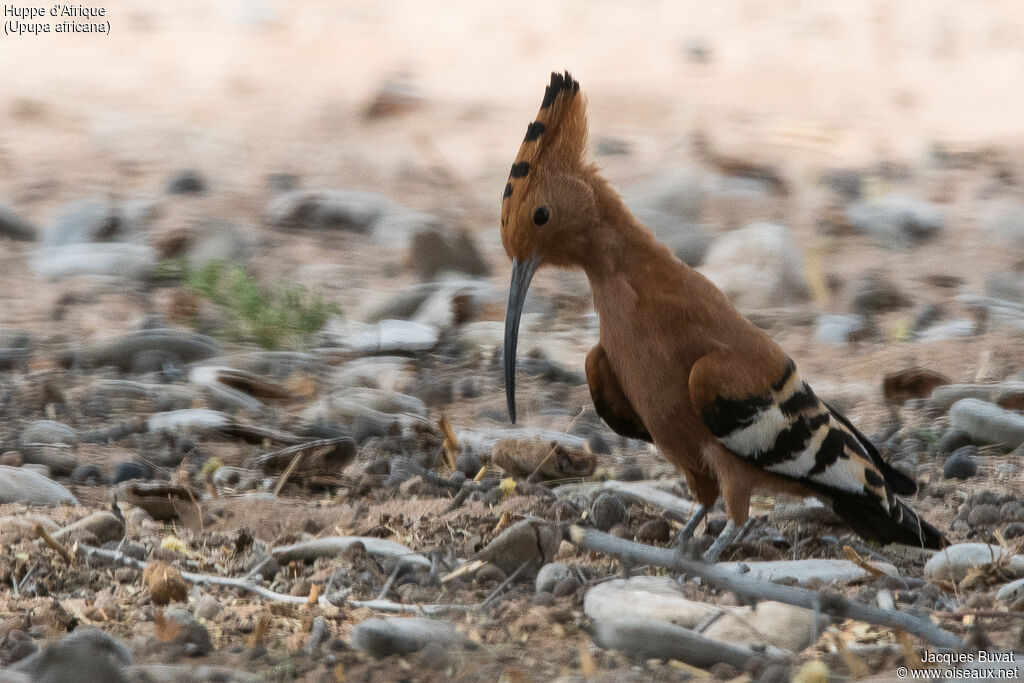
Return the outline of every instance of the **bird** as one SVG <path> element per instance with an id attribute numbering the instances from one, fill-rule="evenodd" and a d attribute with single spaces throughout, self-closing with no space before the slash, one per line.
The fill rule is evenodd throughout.
<path id="1" fill-rule="evenodd" d="M 585 357 L 586 376 L 596 413 L 619 435 L 650 442 L 683 473 L 697 506 L 675 541 L 682 547 L 690 542 L 697 527 L 721 496 L 728 520 L 702 559 L 712 563 L 750 526 L 750 497 L 755 491 L 817 497 L 862 538 L 884 545 L 892 542 L 938 550 L 947 544 L 945 536 L 899 497 L 916 494 L 917 482 L 885 461 L 874 445 L 838 409 L 819 398 L 780 345 L 740 314 L 715 284 L 680 260 L 633 216 L 621 198 L 587 156 L 586 99 L 569 71 L 552 73 L 535 120 L 530 122 L 504 187 L 500 216 L 501 240 L 512 266 L 505 321 L 503 368 L 510 421 L 516 422 L 515 387 L 516 354 L 522 309 L 535 271 L 544 266 L 583 270 L 588 278 L 599 323 L 598 342 Z"/>

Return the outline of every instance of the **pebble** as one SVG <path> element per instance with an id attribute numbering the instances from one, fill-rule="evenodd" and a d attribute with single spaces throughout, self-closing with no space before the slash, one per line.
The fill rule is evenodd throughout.
<path id="1" fill-rule="evenodd" d="M 947 456 L 964 447 L 972 444 L 971 437 L 965 432 L 955 429 L 947 429 L 943 434 L 938 443 L 937 450 L 939 456 Z"/>
<path id="2" fill-rule="evenodd" d="M 75 244 L 62 246 L 43 247 L 34 251 L 29 263 L 33 271 L 38 275 L 53 280 L 79 275 L 96 275 L 140 279 L 149 275 L 157 263 L 157 251 L 147 245 L 128 243 L 112 243 Z"/>
<path id="3" fill-rule="evenodd" d="M 1006 559 L 1005 569 L 1016 576 L 1024 576 L 1024 556 L 1012 555 L 999 546 L 980 543 L 961 543 L 946 548 L 932 556 L 924 566 L 924 576 L 928 581 L 944 580 L 961 581 L 971 568 L 989 564 L 995 561 Z"/>
<path id="4" fill-rule="evenodd" d="M 176 608 L 164 610 L 164 619 L 175 621 L 178 628 L 177 633 L 169 643 L 172 649 L 178 651 L 187 656 L 198 657 L 204 656 L 215 650 L 208 629 L 186 609 Z"/>
<path id="5" fill-rule="evenodd" d="M 1024 536 L 1024 522 L 1016 521 L 1006 525 L 1002 535 L 1008 540 Z"/>
<path id="6" fill-rule="evenodd" d="M 474 478 L 483 466 L 479 457 L 471 453 L 463 453 L 458 456 L 456 460 L 456 470 L 460 472 L 467 478 Z"/>
<path id="7" fill-rule="evenodd" d="M 111 512 L 105 511 L 97 511 L 73 523 L 67 525 L 52 534 L 55 539 L 66 538 L 74 538 L 83 532 L 93 535 L 101 545 L 109 541 L 119 541 L 124 537 L 126 532 L 124 522 Z"/>
<path id="8" fill-rule="evenodd" d="M 725 293 L 734 305 L 741 309 L 754 309 L 786 306 L 806 302 L 809 298 L 809 290 L 804 274 L 800 253 L 789 231 L 778 224 L 758 223 L 722 235 L 709 249 L 700 271 Z"/>
<path id="9" fill-rule="evenodd" d="M 211 482 L 219 491 L 228 490 L 237 492 L 253 490 L 259 487 L 263 479 L 264 475 L 262 471 L 229 466 L 221 466 L 215 470 L 211 477 Z"/>
<path id="10" fill-rule="evenodd" d="M 86 243 L 107 242 L 119 241 L 126 237 L 117 207 L 105 199 L 85 199 L 68 203 L 61 207 L 56 214 L 51 225 L 43 235 L 42 243 L 43 247 L 61 247 Z"/>
<path id="11" fill-rule="evenodd" d="M 132 661 L 131 652 L 123 641 L 97 628 L 81 628 L 48 645 L 40 651 L 23 659 L 13 666 L 11 670 L 28 674 L 33 683 L 62 683 L 66 681 L 74 681 L 82 683 L 126 683 L 129 679 L 124 670 Z"/>
<path id="12" fill-rule="evenodd" d="M 510 575 L 526 562 L 526 566 L 519 576 L 531 576 L 543 566 L 552 560 L 561 542 L 561 534 L 557 526 L 544 522 L 529 520 L 522 520 L 509 527 L 493 540 L 477 554 L 476 558 L 490 562 L 499 567 L 506 575 Z"/>
<path id="13" fill-rule="evenodd" d="M 355 536 L 335 536 L 314 539 L 272 549 L 271 554 L 278 564 L 285 564 L 294 560 L 311 560 L 321 557 L 334 557 L 356 544 L 361 544 L 367 552 L 380 558 L 400 558 L 402 562 L 415 566 L 430 567 L 432 563 L 426 557 L 397 542 L 373 537 Z"/>
<path id="14" fill-rule="evenodd" d="M 579 589 L 581 584 L 576 577 L 568 577 L 557 583 L 552 590 L 552 595 L 556 598 L 568 597 L 574 594 Z"/>
<path id="15" fill-rule="evenodd" d="M 621 651 L 631 656 L 647 659 L 656 659 L 676 660 L 695 667 L 706 669 L 721 663 L 738 664 L 745 668 L 763 660 L 764 655 L 751 649 L 741 648 L 716 641 L 706 636 L 669 623 L 630 618 L 620 618 L 610 621 L 600 621 L 595 624 L 595 640 L 602 647 Z"/>
<path id="16" fill-rule="evenodd" d="M 752 562 L 730 562 L 720 563 L 719 567 L 742 574 L 750 578 L 763 581 L 775 581 L 783 579 L 795 579 L 798 584 L 802 585 L 812 582 L 832 583 L 837 581 L 842 582 L 862 579 L 870 576 L 868 572 L 856 564 L 848 560 L 820 559 L 805 559 L 803 560 Z M 873 560 L 872 565 L 890 576 L 898 576 L 898 569 L 889 563 Z"/>
<path id="17" fill-rule="evenodd" d="M 980 505 L 972 508 L 969 513 L 967 519 L 968 523 L 973 527 L 979 527 L 986 528 L 993 527 L 1000 522 L 1000 507 L 993 505 Z"/>
<path id="18" fill-rule="evenodd" d="M 567 579 L 576 578 L 576 569 L 572 566 L 568 564 L 559 562 L 551 562 L 544 565 L 538 573 L 535 582 L 535 593 L 549 593 L 553 592 L 557 584 Z"/>
<path id="19" fill-rule="evenodd" d="M 996 444 L 1000 444 L 1009 451 L 1024 444 L 1024 415 L 1001 408 L 988 402 L 973 398 L 966 398 L 955 403 L 950 410 L 950 422 L 952 426 L 965 432 L 976 442 Z"/>
<path id="20" fill-rule="evenodd" d="M 864 339 L 871 335 L 871 328 L 866 318 L 859 314 L 822 314 L 815 320 L 815 339 L 819 342 L 833 346 L 840 347 L 850 342 Z"/>
<path id="21" fill-rule="evenodd" d="M 1024 211 L 1019 206 L 1007 210 L 990 221 L 986 226 L 991 233 L 1011 247 L 1018 249 L 1024 249 Z"/>
<path id="22" fill-rule="evenodd" d="M 354 628 L 352 634 L 352 646 L 357 649 L 379 659 L 396 654 L 407 654 L 419 651 L 431 643 L 456 644 L 465 642 L 465 637 L 458 632 L 450 622 L 418 617 L 373 618 L 363 621 Z"/>
<path id="23" fill-rule="evenodd" d="M 942 210 L 935 204 L 906 196 L 889 196 L 854 201 L 846 207 L 846 220 L 855 231 L 874 236 L 877 241 L 886 246 L 906 247 L 935 238 L 946 228 L 946 218 Z"/>
<path id="24" fill-rule="evenodd" d="M 7 451 L 0 455 L 0 465 L 17 468 L 22 466 L 25 462 L 24 458 L 20 452 L 11 450 L 13 451 Z"/>
<path id="25" fill-rule="evenodd" d="M 947 410 L 960 400 L 970 398 L 978 399 L 992 403 L 998 403 L 1001 398 L 1024 391 L 1024 382 L 1018 381 L 1016 382 L 1005 382 L 997 384 L 950 384 L 938 387 L 931 393 L 931 400 L 938 405 Z"/>
<path id="26" fill-rule="evenodd" d="M 34 225 L 8 207 L 0 204 L 0 237 L 21 241 L 34 241 L 38 239 L 38 230 Z"/>
<path id="27" fill-rule="evenodd" d="M 627 515 L 625 505 L 620 497 L 612 492 L 601 493 L 594 501 L 590 511 L 590 520 L 594 527 L 602 531 L 607 531 L 625 520 Z"/>
<path id="28" fill-rule="evenodd" d="M 0 504 L 19 502 L 38 505 L 58 505 L 66 503 L 77 504 L 76 498 L 65 487 L 38 473 L 24 467 L 17 468 L 5 466 L 0 466 Z"/>
<path id="29" fill-rule="evenodd" d="M 202 194 L 206 192 L 207 188 L 207 183 L 205 179 L 198 171 L 191 169 L 182 169 L 172 173 L 166 182 L 166 192 L 172 195 L 195 194 Z"/>
<path id="30" fill-rule="evenodd" d="M 863 273 L 851 286 L 850 296 L 852 312 L 866 316 L 893 311 L 906 304 L 905 297 L 890 276 L 881 270 L 873 269 Z"/>
<path id="31" fill-rule="evenodd" d="M 631 482 L 642 481 L 647 478 L 645 473 L 642 468 L 634 464 L 629 465 L 624 465 L 619 468 L 616 473 L 616 479 L 625 482 Z"/>
<path id="32" fill-rule="evenodd" d="M 72 427 L 59 422 L 48 420 L 39 420 L 26 427 L 20 434 L 20 441 L 23 445 L 28 444 L 55 444 L 76 445 L 79 441 L 76 430 Z"/>
<path id="33" fill-rule="evenodd" d="M 149 479 L 152 475 L 151 469 L 144 463 L 129 461 L 123 461 L 115 464 L 114 470 L 111 483 L 116 485 L 122 482 L 137 479 Z"/>
<path id="34" fill-rule="evenodd" d="M 961 448 L 956 451 L 946 459 L 943 468 L 943 477 L 946 479 L 952 479 L 965 480 L 971 478 L 977 473 L 979 461 L 977 457 L 977 450 L 972 444 Z"/>
<path id="35" fill-rule="evenodd" d="M 377 193 L 354 190 L 323 190 L 319 191 L 295 190 L 274 197 L 268 204 L 264 213 L 264 222 L 271 227 L 288 230 L 302 229 L 313 230 L 340 230 L 365 234 L 371 231 L 374 224 L 385 212 L 391 202 L 385 197 Z"/>
<path id="36" fill-rule="evenodd" d="M 424 280 L 431 280 L 443 273 L 459 273 L 475 276 L 487 276 L 489 269 L 470 233 L 450 229 L 442 230 L 431 227 L 416 233 L 412 238 L 407 257 L 416 275 Z"/>
<path id="37" fill-rule="evenodd" d="M 110 339 L 85 343 L 77 349 L 62 356 L 60 362 L 63 367 L 70 367 L 82 365 L 89 367 L 112 366 L 124 371 L 131 371 L 138 355 L 155 351 L 162 352 L 176 359 L 179 366 L 221 355 L 220 345 L 213 339 L 204 335 L 172 329 L 155 328 L 141 330 Z"/>
<path id="38" fill-rule="evenodd" d="M 387 211 L 372 224 L 372 238 L 376 244 L 393 249 L 407 249 L 414 235 L 427 230 L 443 230 L 444 224 L 440 217 L 433 214 L 399 208 Z"/>
<path id="39" fill-rule="evenodd" d="M 671 527 L 665 519 L 661 518 L 656 518 L 646 522 L 640 526 L 637 532 L 636 537 L 639 542 L 651 544 L 654 543 L 665 543 L 671 538 Z"/>
<path id="40" fill-rule="evenodd" d="M 335 345 L 342 349 L 363 354 L 414 353 L 429 351 L 436 346 L 440 335 L 439 330 L 431 325 L 407 320 L 382 320 L 373 324 L 361 323 L 350 319 L 331 316 L 322 333 Z"/>
<path id="41" fill-rule="evenodd" d="M 209 264 L 221 261 L 241 262 L 245 260 L 253 249 L 253 239 L 231 222 L 220 219 L 203 219 L 197 223 L 192 234 L 180 256 L 192 268 L 200 268 Z"/>

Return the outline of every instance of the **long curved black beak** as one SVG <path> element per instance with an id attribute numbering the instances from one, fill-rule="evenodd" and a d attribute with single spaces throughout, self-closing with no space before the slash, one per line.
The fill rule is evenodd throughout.
<path id="1" fill-rule="evenodd" d="M 509 415 L 512 423 L 516 423 L 515 384 L 516 354 L 521 315 L 528 289 L 533 276 L 540 262 L 538 257 L 534 256 L 524 260 L 513 259 L 508 303 L 506 309 L 503 358 L 506 396 Z"/>

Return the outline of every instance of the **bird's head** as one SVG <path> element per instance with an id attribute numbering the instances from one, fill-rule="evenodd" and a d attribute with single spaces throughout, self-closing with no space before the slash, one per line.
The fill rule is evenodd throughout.
<path id="1" fill-rule="evenodd" d="M 592 231 L 598 221 L 598 210 L 591 179 L 595 171 L 585 163 L 587 133 L 586 104 L 577 82 L 567 73 L 552 75 L 535 121 L 530 123 L 504 190 L 501 208 L 501 234 L 504 247 L 513 264 L 505 327 L 504 360 L 506 394 L 510 417 L 515 423 L 515 398 L 514 391 L 515 357 L 521 313 L 531 279 L 536 269 L 542 265 L 569 267 L 583 264 L 592 245 Z"/>

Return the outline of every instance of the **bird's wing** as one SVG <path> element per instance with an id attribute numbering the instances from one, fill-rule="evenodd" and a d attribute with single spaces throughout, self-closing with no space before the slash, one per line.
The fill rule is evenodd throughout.
<path id="1" fill-rule="evenodd" d="M 596 411 L 612 430 L 623 436 L 653 443 L 651 435 L 627 397 L 623 392 L 618 379 L 611 368 L 601 345 L 596 345 L 587 355 L 585 367 L 591 395 Z"/>
<path id="2" fill-rule="evenodd" d="M 872 540 L 941 547 L 942 534 L 922 520 L 896 497 L 896 492 L 907 490 L 914 482 L 892 469 L 847 420 L 820 400 L 801 377 L 794 363 L 780 351 L 768 350 L 760 354 L 745 355 L 733 352 L 716 352 L 703 357 L 693 366 L 689 381 L 690 398 L 708 430 L 726 449 L 775 475 L 801 483 L 832 504 L 833 510 L 857 532 Z"/>

